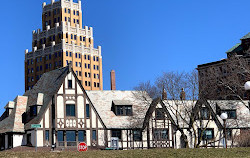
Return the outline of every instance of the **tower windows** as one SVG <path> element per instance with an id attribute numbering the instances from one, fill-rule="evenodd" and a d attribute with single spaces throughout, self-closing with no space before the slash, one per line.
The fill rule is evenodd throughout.
<path id="1" fill-rule="evenodd" d="M 61 17 L 58 17 L 58 21 L 59 23 L 61 19 L 59 18 Z"/>
<path id="2" fill-rule="evenodd" d="M 67 13 L 67 9 L 65 7 L 65 13 Z"/>
<path id="3" fill-rule="evenodd" d="M 69 52 L 70 56 L 71 58 L 72 56 L 72 52 Z"/>
<path id="4" fill-rule="evenodd" d="M 95 55 L 93 58 L 94 62 L 95 60 Z"/>
<path id="5" fill-rule="evenodd" d="M 81 67 L 81 62 L 79 62 L 79 67 Z"/>
<path id="6" fill-rule="evenodd" d="M 40 66 L 40 71 L 42 71 L 42 66 Z"/>
<path id="7" fill-rule="evenodd" d="M 48 24 L 51 25 L 51 20 L 49 20 Z"/>
<path id="8" fill-rule="evenodd" d="M 79 20 L 77 20 L 77 24 L 79 24 Z"/>
<path id="9" fill-rule="evenodd" d="M 90 60 L 90 55 L 88 55 L 88 60 Z"/>
<path id="10" fill-rule="evenodd" d="M 68 56 L 68 51 L 66 51 L 66 56 Z"/>
<path id="11" fill-rule="evenodd" d="M 55 34 L 53 37 L 53 41 L 55 41 Z"/>
<path id="12" fill-rule="evenodd" d="M 82 41 L 82 36 L 80 36 L 80 41 Z"/>
<path id="13" fill-rule="evenodd" d="M 56 9 L 54 9 L 54 15 L 58 14 L 57 13 Z"/>
<path id="14" fill-rule="evenodd" d="M 90 69 L 90 64 L 88 64 L 88 69 Z"/>
<path id="15" fill-rule="evenodd" d="M 50 18 L 51 15 L 51 12 L 49 10 L 48 14 Z"/>
<path id="16" fill-rule="evenodd" d="M 77 16 L 79 16 L 79 11 L 77 11 Z"/>
<path id="17" fill-rule="evenodd" d="M 74 40 L 77 40 L 77 35 L 74 35 Z"/>
<path id="18" fill-rule="evenodd" d="M 68 18 L 68 22 L 70 22 L 71 21 L 69 16 Z"/>
<path id="19" fill-rule="evenodd" d="M 84 59 L 86 60 L 86 55 L 84 55 Z"/>
<path id="20" fill-rule="evenodd" d="M 75 20 L 74 18 L 74 22 L 75 24 Z"/>
<path id="21" fill-rule="evenodd" d="M 99 61 L 99 57 L 96 57 L 96 61 Z"/>
<path id="22" fill-rule="evenodd" d="M 73 34 L 71 34 L 71 39 L 73 39 Z"/>
<path id="23" fill-rule="evenodd" d="M 70 9 L 68 9 L 68 13 L 70 14 Z"/>
<path id="24" fill-rule="evenodd" d="M 76 13 L 74 9 L 73 13 L 75 16 Z"/>
<path id="25" fill-rule="evenodd" d="M 54 22 L 55 24 L 57 20 L 58 19 L 54 18 Z"/>
<path id="26" fill-rule="evenodd" d="M 65 23 L 67 21 L 67 17 L 65 17 Z"/>
<path id="27" fill-rule="evenodd" d="M 79 72 L 79 76 L 82 76 L 82 72 L 80 70 Z"/>
<path id="28" fill-rule="evenodd" d="M 75 62 L 75 66 L 78 67 L 78 62 Z"/>
<path id="29" fill-rule="evenodd" d="M 87 68 L 87 64 L 85 62 L 85 68 Z"/>
<path id="30" fill-rule="evenodd" d="M 68 38 L 68 33 L 66 33 L 66 38 Z"/>

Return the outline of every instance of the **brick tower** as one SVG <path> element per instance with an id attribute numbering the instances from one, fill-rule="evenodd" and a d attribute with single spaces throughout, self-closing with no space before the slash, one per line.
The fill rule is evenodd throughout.
<path id="1" fill-rule="evenodd" d="M 77 75 L 85 90 L 103 90 L 102 64 L 101 45 L 94 49 L 93 31 L 93 27 L 82 26 L 82 15 L 81 0 L 78 0 L 78 3 L 73 2 L 73 0 L 63 0 L 57 1 L 51 0 L 51 4 L 43 3 L 42 22 L 42 30 L 33 31 L 32 42 L 32 51 L 25 50 L 25 91 L 31 89 L 39 79 L 43 73 L 53 70 L 57 68 L 64 67 L 71 62 L 74 71 Z"/>

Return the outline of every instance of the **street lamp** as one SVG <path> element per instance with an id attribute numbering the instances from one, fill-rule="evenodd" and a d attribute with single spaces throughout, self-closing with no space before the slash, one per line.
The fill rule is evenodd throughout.
<path id="1" fill-rule="evenodd" d="M 227 113 L 222 113 L 220 116 L 223 121 L 224 125 L 224 131 L 225 145 L 227 149 L 227 139 L 226 126 L 226 120 L 228 117 Z"/>
<path id="2" fill-rule="evenodd" d="M 244 88 L 246 91 L 250 90 L 250 81 L 247 81 L 244 86 Z"/>

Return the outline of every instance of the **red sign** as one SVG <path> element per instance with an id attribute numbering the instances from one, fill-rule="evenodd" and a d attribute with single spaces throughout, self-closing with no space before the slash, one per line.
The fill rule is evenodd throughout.
<path id="1" fill-rule="evenodd" d="M 88 148 L 86 143 L 82 142 L 80 144 L 79 142 L 77 149 L 78 147 L 78 151 L 87 151 Z"/>

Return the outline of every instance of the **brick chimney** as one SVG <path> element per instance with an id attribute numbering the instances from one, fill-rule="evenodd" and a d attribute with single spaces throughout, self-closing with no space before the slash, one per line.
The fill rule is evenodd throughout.
<path id="1" fill-rule="evenodd" d="M 167 93 L 165 89 L 163 87 L 162 96 L 162 100 L 167 100 Z"/>
<path id="2" fill-rule="evenodd" d="M 185 93 L 184 88 L 181 89 L 180 98 L 181 100 L 185 100 Z"/>
<path id="3" fill-rule="evenodd" d="M 116 85 L 115 76 L 115 72 L 113 69 L 110 73 L 111 85 L 111 90 L 116 90 Z"/>

